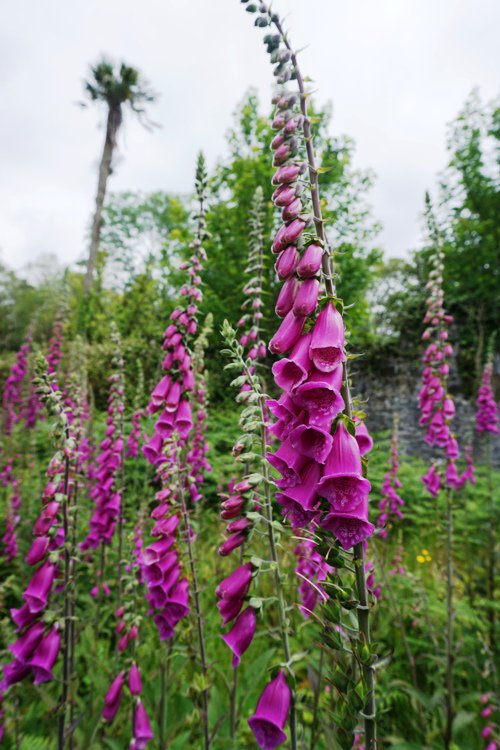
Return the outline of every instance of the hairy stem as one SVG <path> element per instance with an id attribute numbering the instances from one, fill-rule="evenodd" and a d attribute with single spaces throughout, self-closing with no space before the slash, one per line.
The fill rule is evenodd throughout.
<path id="1" fill-rule="evenodd" d="M 189 519 L 182 479 L 179 483 L 179 493 L 181 501 L 181 506 L 184 524 L 185 538 L 189 561 L 192 585 L 192 591 L 195 604 L 195 608 L 202 676 L 206 682 L 208 673 L 204 637 L 203 622 L 193 548 L 190 531 Z M 210 746 L 210 737 L 208 711 L 209 694 L 207 686 L 202 690 L 202 717 L 204 732 L 204 744 L 205 750 L 208 750 Z"/>

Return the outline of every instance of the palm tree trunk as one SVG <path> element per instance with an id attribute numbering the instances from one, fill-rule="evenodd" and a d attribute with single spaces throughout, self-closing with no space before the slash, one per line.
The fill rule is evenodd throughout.
<path id="1" fill-rule="evenodd" d="M 95 208 L 92 224 L 90 246 L 85 279 L 84 284 L 84 292 L 87 296 L 92 289 L 94 272 L 96 265 L 99 246 L 103 206 L 106 193 L 107 181 L 111 173 L 111 168 L 113 152 L 116 145 L 116 136 L 121 123 L 121 107 L 111 106 L 108 112 L 106 128 L 106 135 L 100 163 Z"/>

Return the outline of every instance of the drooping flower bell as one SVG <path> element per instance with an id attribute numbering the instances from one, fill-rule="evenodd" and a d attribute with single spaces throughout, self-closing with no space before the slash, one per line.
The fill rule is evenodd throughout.
<path id="1" fill-rule="evenodd" d="M 287 719 L 290 706 L 290 689 L 287 684 L 284 672 L 280 670 L 275 678 L 266 686 L 259 700 L 255 711 L 248 723 L 255 737 L 257 743 L 262 750 L 272 750 L 285 742 L 287 737 L 283 729 Z"/>

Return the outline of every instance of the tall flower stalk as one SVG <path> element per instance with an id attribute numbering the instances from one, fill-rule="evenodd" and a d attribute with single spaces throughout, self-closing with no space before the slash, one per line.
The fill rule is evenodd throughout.
<path id="1" fill-rule="evenodd" d="M 289 355 L 275 364 L 273 370 L 276 384 L 284 393 L 271 408 L 278 421 L 272 430 L 282 444 L 268 459 L 281 475 L 277 498 L 293 528 L 308 528 L 312 525 L 321 538 L 336 540 L 342 549 L 352 551 L 357 597 L 358 637 L 357 658 L 361 668 L 364 701 L 363 714 L 366 749 L 376 748 L 374 660 L 370 647 L 369 602 L 366 580 L 363 542 L 375 529 L 368 519 L 368 493 L 370 489 L 355 434 L 356 429 L 349 387 L 342 302 L 336 293 L 332 252 L 329 248 L 322 216 L 318 179 L 321 169 L 316 163 L 308 102 L 309 94 L 293 48 L 279 16 L 263 3 L 246 5 L 247 12 L 258 12 L 255 26 L 273 29 L 264 39 L 280 89 L 273 99 L 276 109 L 272 125 L 277 134 L 272 141 L 275 191 L 272 199 L 281 212 L 282 222 L 272 244 L 278 278 L 284 283 L 277 301 L 276 314 L 283 320 L 268 347 L 273 354 Z M 297 88 L 292 94 L 286 87 L 289 81 L 295 81 Z"/>
<path id="2" fill-rule="evenodd" d="M 427 309 L 424 321 L 425 327 L 422 340 L 428 342 L 423 359 L 424 367 L 419 402 L 421 413 L 419 424 L 426 428 L 425 440 L 428 445 L 436 448 L 444 453 L 445 471 L 443 476 L 438 462 L 433 462 L 429 470 L 421 479 L 431 495 L 436 498 L 444 484 L 445 508 L 445 564 L 447 621 L 445 638 L 446 650 L 445 725 L 443 735 L 445 748 L 449 748 L 452 741 L 453 722 L 455 715 L 454 682 L 454 590 L 453 549 L 454 493 L 459 490 L 470 476 L 466 471 L 461 477 L 458 473 L 456 462 L 460 454 L 458 443 L 452 431 L 452 424 L 455 414 L 454 401 L 448 391 L 448 379 L 453 348 L 449 340 L 449 326 L 453 321 L 453 317 L 445 312 L 443 286 L 444 257 L 441 234 L 437 225 L 429 196 L 426 195 L 426 216 L 430 238 L 434 249 L 427 285 L 428 295 L 426 302 Z"/>
<path id="3" fill-rule="evenodd" d="M 47 472 L 48 480 L 42 495 L 42 511 L 33 529 L 34 538 L 26 558 L 27 563 L 31 566 L 38 566 L 23 594 L 24 603 L 22 607 L 10 611 L 20 637 L 9 648 L 15 659 L 4 667 L 4 675 L 1 685 L 2 691 L 29 676 L 33 677 L 36 685 L 53 679 L 52 671 L 62 643 L 62 656 L 61 696 L 59 704 L 58 745 L 59 750 L 65 750 L 70 668 L 72 576 L 71 568 L 74 551 L 70 531 L 70 514 L 71 496 L 74 490 L 72 471 L 77 448 L 75 438 L 71 433 L 69 415 L 52 376 L 48 375 L 46 360 L 39 356 L 36 365 L 36 386 L 41 399 L 57 419 L 54 434 L 58 448 L 49 465 Z M 59 575 L 62 580 L 62 603 L 61 612 L 53 601 L 49 610 L 49 602 L 54 596 L 54 582 Z"/>
<path id="4" fill-rule="evenodd" d="M 198 305 L 202 298 L 200 271 L 206 256 L 203 243 L 209 236 L 206 226 L 206 205 L 207 175 L 204 157 L 200 153 L 197 163 L 195 184 L 198 206 L 195 216 L 195 236 L 190 246 L 191 254 L 190 260 L 183 263 L 181 269 L 187 271 L 189 280 L 180 290 L 187 304 L 175 308 L 164 334 L 163 349 L 166 353 L 161 367 L 165 373 L 153 391 L 148 409 L 149 414 L 160 413 L 152 436 L 143 447 L 143 453 L 147 460 L 155 466 L 162 486 L 156 494 L 157 503 L 151 514 L 155 522 L 151 534 L 158 539 L 144 550 L 144 574 L 148 590 L 147 596 L 162 640 L 173 639 L 176 624 L 189 613 L 189 578 L 181 576 L 181 566 L 176 545 L 177 529 L 181 521 L 188 559 L 191 582 L 191 592 L 196 616 L 200 665 L 203 679 L 201 694 L 201 712 L 205 750 L 209 748 L 211 742 L 208 712 L 209 686 L 204 630 L 197 577 L 193 535 L 187 497 L 194 503 L 200 496 L 198 490 L 202 469 L 209 469 L 204 453 L 206 448 L 203 436 L 205 415 L 203 405 L 205 390 L 202 377 L 198 379 L 193 360 L 193 345 L 198 326 L 197 319 Z M 194 404 L 200 407 L 197 411 L 196 443 L 192 438 Z"/>
<path id="5" fill-rule="evenodd" d="M 496 573 L 495 568 L 495 518 L 493 472 L 493 451 L 492 436 L 500 433 L 498 411 L 494 396 L 492 385 L 493 363 L 490 357 L 484 367 L 481 384 L 477 398 L 476 431 L 486 437 L 487 447 L 486 453 L 488 502 L 489 517 L 488 532 L 489 537 L 488 542 L 489 557 L 488 562 L 488 598 L 490 605 L 488 614 L 490 627 L 490 634 L 489 638 L 491 651 L 494 655 L 496 649 L 495 586 Z"/>
<path id="6" fill-rule="evenodd" d="M 119 333 L 113 325 L 111 335 L 114 346 L 112 360 L 112 373 L 109 378 L 110 384 L 107 412 L 105 436 L 100 445 L 100 450 L 93 473 L 94 483 L 91 494 L 95 504 L 94 510 L 89 522 L 89 532 L 80 547 L 83 551 L 100 549 L 98 579 L 90 594 L 95 597 L 101 594 L 109 595 L 110 590 L 106 575 L 106 548 L 110 546 L 118 525 L 118 556 L 117 585 L 120 592 L 121 584 L 123 533 L 123 489 L 124 477 L 123 473 L 125 444 L 123 427 L 124 403 L 124 381 L 123 370 L 124 366 Z"/>
<path id="7" fill-rule="evenodd" d="M 298 748 L 298 739 L 295 704 L 295 680 L 290 640 L 290 613 L 286 603 L 278 549 L 277 531 L 279 524 L 273 516 L 272 501 L 272 483 L 267 460 L 266 395 L 252 361 L 244 352 L 242 345 L 238 343 L 234 329 L 225 321 L 222 334 L 228 349 L 224 351 L 232 359 L 228 367 L 241 373 L 232 383 L 241 389 L 236 400 L 245 404 L 240 419 L 243 434 L 233 451 L 244 465 L 243 473 L 239 481 L 231 485 L 232 494 L 221 504 L 221 518 L 231 521 L 228 527 L 232 544 L 225 543 L 219 550 L 219 554 L 228 555 L 246 542 L 245 554 L 251 554 L 251 534 L 263 523 L 269 546 L 269 560 L 263 560 L 252 554 L 249 562 L 241 564 L 217 587 L 218 607 L 224 625 L 233 622 L 232 629 L 222 637 L 234 653 L 233 670 L 237 667 L 243 654 L 251 644 L 256 628 L 256 605 L 262 607 L 262 600 L 254 594 L 255 579 L 267 570 L 273 575 L 273 591 L 276 598 L 279 630 L 284 660 L 282 664 L 292 681 L 292 689 L 286 684 L 284 672 L 280 671 L 272 682 L 265 688 L 255 714 L 249 721 L 259 746 L 265 749 L 276 747 L 287 738 L 282 729 L 287 717 L 290 729 L 290 745 L 294 750 Z M 267 705 L 268 688 L 274 684 L 283 697 L 287 707 L 283 714 L 265 713 L 263 707 Z M 245 598 L 252 585 L 252 595 L 249 606 L 241 613 Z"/>

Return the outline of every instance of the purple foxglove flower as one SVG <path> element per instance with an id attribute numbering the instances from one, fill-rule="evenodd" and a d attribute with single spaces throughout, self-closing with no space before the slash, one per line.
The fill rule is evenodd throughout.
<path id="1" fill-rule="evenodd" d="M 221 504 L 222 513 L 221 514 L 221 518 L 224 520 L 230 520 L 239 516 L 241 513 L 246 503 L 246 498 L 239 495 L 233 495 Z"/>
<path id="2" fill-rule="evenodd" d="M 373 449 L 373 440 L 370 435 L 365 423 L 363 422 L 358 422 L 356 419 L 355 432 L 355 437 L 358 444 L 361 457 Z"/>
<path id="3" fill-rule="evenodd" d="M 154 617 L 154 621 L 158 629 L 159 635 L 161 640 L 167 640 L 173 637 L 175 633 L 173 624 L 170 621 L 168 617 L 161 613 L 157 613 Z"/>
<path id="4" fill-rule="evenodd" d="M 458 444 L 455 438 L 450 437 L 449 441 L 446 447 L 446 457 L 450 459 L 455 459 L 459 458 L 459 451 Z"/>
<path id="5" fill-rule="evenodd" d="M 249 589 L 252 577 L 253 567 L 250 563 L 246 563 L 235 570 L 227 577 L 220 582 L 216 590 L 216 594 L 217 598 L 226 600 L 243 599 L 246 595 Z"/>
<path id="6" fill-rule="evenodd" d="M 273 150 L 277 149 L 285 142 L 285 138 L 284 134 L 280 133 L 279 133 L 272 139 L 271 143 L 271 147 Z"/>
<path id="7" fill-rule="evenodd" d="M 106 721 L 111 723 L 113 720 L 119 708 L 121 701 L 124 682 L 124 673 L 122 670 L 112 682 L 105 697 L 102 712 L 102 718 Z"/>
<path id="8" fill-rule="evenodd" d="M 370 482 L 362 477 L 362 466 L 359 448 L 357 441 L 348 431 L 344 421 L 339 421 L 333 439 L 332 448 L 325 465 L 324 474 L 318 485 L 318 493 L 329 501 L 332 510 L 349 513 L 354 511 L 363 504 L 370 490 Z"/>
<path id="9" fill-rule="evenodd" d="M 441 476 L 437 470 L 436 464 L 432 464 L 427 473 L 422 477 L 422 481 L 428 491 L 433 497 L 437 496 L 441 487 Z"/>
<path id="10" fill-rule="evenodd" d="M 448 396 L 445 399 L 443 403 L 443 413 L 446 419 L 452 419 L 455 415 L 455 406 L 452 398 Z"/>
<path id="11" fill-rule="evenodd" d="M 304 316 L 308 316 L 312 314 L 316 308 L 319 291 L 319 280 L 312 278 L 302 282 L 297 292 L 293 305 L 293 311 L 295 315 Z"/>
<path id="12" fill-rule="evenodd" d="M 15 660 L 3 666 L 3 678 L 0 684 L 0 691 L 4 692 L 9 687 L 25 679 L 30 673 L 30 666 Z"/>
<path id="13" fill-rule="evenodd" d="M 295 316 L 291 310 L 283 320 L 269 343 L 269 349 L 271 353 L 279 354 L 283 354 L 290 350 L 301 336 L 305 323 L 305 318 Z"/>
<path id="14" fill-rule="evenodd" d="M 297 194 L 295 185 L 283 184 L 278 187 L 274 192 L 272 196 L 272 199 L 276 206 L 280 207 L 284 207 L 288 205 L 293 202 Z"/>
<path id="15" fill-rule="evenodd" d="M 139 669 L 134 661 L 129 671 L 128 679 L 128 683 L 129 689 L 131 694 L 135 696 L 140 695 L 142 691 L 142 684 Z"/>
<path id="16" fill-rule="evenodd" d="M 169 601 L 167 607 L 164 608 L 170 615 L 179 619 L 185 616 L 189 613 L 189 607 L 188 603 L 189 599 L 189 583 L 187 578 L 182 578 L 175 586 L 169 594 Z"/>
<path id="17" fill-rule="evenodd" d="M 284 222 L 291 221 L 298 217 L 302 211 L 302 202 L 300 197 L 297 197 L 291 202 L 283 208 L 282 213 L 282 218 Z"/>
<path id="18" fill-rule="evenodd" d="M 303 120 L 301 115 L 295 115 L 289 119 L 285 124 L 284 129 L 284 133 L 289 134 L 294 133 L 301 125 Z"/>
<path id="19" fill-rule="evenodd" d="M 301 470 L 299 482 L 295 485 L 287 488 L 282 492 L 276 494 L 276 498 L 282 507 L 283 513 L 289 520 L 293 528 L 305 527 L 317 516 L 318 496 L 316 488 L 318 482 L 321 476 L 321 471 L 322 467 L 314 461 L 311 461 Z"/>
<path id="20" fill-rule="evenodd" d="M 281 253 L 289 243 L 285 240 L 285 236 L 287 228 L 287 225 L 283 224 L 278 230 L 277 234 L 276 234 L 271 247 L 273 253 L 276 254 Z"/>
<path id="21" fill-rule="evenodd" d="M 340 392 L 342 386 L 343 368 L 339 367 L 328 373 L 316 371 L 311 372 L 307 380 L 299 385 L 294 392 L 294 400 L 296 404 L 309 412 L 309 423 L 324 422 L 325 418 L 334 419 L 343 409 L 345 405 Z"/>
<path id="22" fill-rule="evenodd" d="M 7 646 L 18 662 L 23 663 L 27 663 L 30 657 L 34 652 L 44 633 L 44 624 L 41 622 L 36 622 L 12 644 Z"/>
<path id="23" fill-rule="evenodd" d="M 365 495 L 361 505 L 355 510 L 342 513 L 337 511 L 328 514 L 320 523 L 321 527 L 333 533 L 340 543 L 343 548 L 347 550 L 366 539 L 374 533 L 374 526 L 368 520 L 368 499 Z"/>
<path id="24" fill-rule="evenodd" d="M 317 369 L 326 372 L 331 372 L 341 363 L 345 361 L 346 357 L 344 351 L 344 325 L 342 317 L 333 304 L 329 302 L 319 315 L 313 330 L 310 355 Z"/>
<path id="25" fill-rule="evenodd" d="M 221 636 L 233 653 L 232 666 L 234 670 L 240 663 L 242 654 L 248 649 L 254 637 L 256 626 L 256 615 L 255 610 L 251 607 L 247 607 L 236 619 L 231 630 L 226 634 Z"/>
<path id="26" fill-rule="evenodd" d="M 311 244 L 306 249 L 298 265 L 297 270 L 298 275 L 302 278 L 308 279 L 315 276 L 320 271 L 323 254 L 323 249 L 320 245 Z"/>
<path id="27" fill-rule="evenodd" d="M 456 465 L 454 460 L 449 460 L 447 465 L 445 477 L 445 481 L 447 486 L 453 489 L 457 490 L 461 488 L 463 483 L 458 473 Z"/>
<path id="28" fill-rule="evenodd" d="M 299 282 L 293 275 L 286 280 L 281 289 L 276 303 L 275 310 L 277 316 L 283 319 L 293 307 L 296 294 L 299 287 Z"/>
<path id="29" fill-rule="evenodd" d="M 227 528 L 227 532 L 231 534 L 237 532 L 241 532 L 246 530 L 253 524 L 247 517 L 243 517 L 228 524 Z"/>
<path id="30" fill-rule="evenodd" d="M 273 364 L 272 370 L 276 384 L 283 390 L 289 392 L 294 388 L 301 384 L 307 377 L 313 365 L 309 355 L 310 342 L 312 337 L 310 333 L 301 336 L 293 348 L 288 358 L 284 358 Z"/>
<path id="31" fill-rule="evenodd" d="M 55 566 L 47 560 L 33 575 L 23 596 L 28 606 L 31 613 L 37 613 L 43 610 L 47 604 L 47 600 L 51 590 L 55 575 Z"/>
<path id="32" fill-rule="evenodd" d="M 289 439 L 292 446 L 300 453 L 310 458 L 314 459 L 317 463 L 324 464 L 332 446 L 332 437 L 330 432 L 313 425 L 308 425 L 302 424 L 295 429 L 290 435 Z"/>
<path id="33" fill-rule="evenodd" d="M 39 536 L 34 539 L 26 556 L 26 560 L 27 564 L 31 566 L 35 565 L 43 559 L 48 550 L 49 546 L 50 540 L 48 536 Z"/>
<path id="34" fill-rule="evenodd" d="M 183 399 L 180 403 L 175 416 L 175 426 L 181 436 L 186 436 L 193 426 L 191 406 L 187 400 Z"/>
<path id="35" fill-rule="evenodd" d="M 179 402 L 181 395 L 181 385 L 179 381 L 174 381 L 176 382 L 172 383 L 165 401 L 165 410 L 174 412 L 177 410 Z"/>
<path id="36" fill-rule="evenodd" d="M 11 609 L 10 612 L 13 621 L 17 626 L 17 631 L 19 631 L 31 624 L 37 617 L 36 613 L 31 612 L 27 603 L 24 603 L 20 608 L 16 609 Z"/>
<path id="37" fill-rule="evenodd" d="M 144 750 L 147 744 L 154 736 L 145 710 L 140 700 L 138 700 L 134 712 L 134 725 L 133 729 L 134 733 L 134 746 L 135 750 Z"/>
<path id="38" fill-rule="evenodd" d="M 151 395 L 151 400 L 153 404 L 161 406 L 165 399 L 168 393 L 170 386 L 171 381 L 170 376 L 166 375 L 160 381 L 153 391 Z"/>
<path id="39" fill-rule="evenodd" d="M 273 166 L 277 167 L 283 164 L 287 159 L 290 155 L 291 149 L 289 141 L 282 143 L 275 149 L 273 160 Z"/>
<path id="40" fill-rule="evenodd" d="M 222 619 L 223 624 L 225 625 L 236 617 L 241 610 L 244 604 L 244 598 L 239 599 L 220 599 L 217 603 L 217 608 Z"/>
<path id="41" fill-rule="evenodd" d="M 42 638 L 28 663 L 34 675 L 34 684 L 37 685 L 54 679 L 52 669 L 57 659 L 59 653 L 61 638 L 57 628 L 53 627 L 46 636 Z"/>
<path id="42" fill-rule="evenodd" d="M 223 542 L 220 546 L 218 550 L 218 554 L 224 557 L 229 555 L 236 549 L 243 545 L 246 539 L 246 534 L 243 532 L 238 532 L 240 533 L 231 534 L 228 539 Z"/>
<path id="43" fill-rule="evenodd" d="M 288 486 L 296 484 L 300 479 L 299 472 L 307 461 L 307 458 L 296 451 L 288 439 L 283 443 L 274 454 L 267 452 L 266 457 L 269 462 L 282 476 Z M 281 483 L 279 486 L 282 487 Z"/>
<path id="44" fill-rule="evenodd" d="M 287 184 L 292 182 L 298 177 L 302 170 L 302 165 L 296 164 L 292 164 L 280 167 L 273 176 L 272 180 L 272 184 L 275 185 Z"/>
<path id="45" fill-rule="evenodd" d="M 291 694 L 283 671 L 279 671 L 277 675 L 265 688 L 259 700 L 254 715 L 247 721 L 261 750 L 273 750 L 287 740 L 283 728 L 287 720 L 290 704 Z"/>
<path id="46" fill-rule="evenodd" d="M 294 244 L 306 226 L 306 222 L 301 219 L 297 218 L 287 225 L 283 237 L 285 245 Z"/>
<path id="47" fill-rule="evenodd" d="M 144 456 L 149 463 L 155 464 L 157 460 L 161 450 L 163 439 L 158 433 L 154 433 L 150 439 L 147 444 L 142 447 L 142 451 Z"/>
<path id="48" fill-rule="evenodd" d="M 275 265 L 275 270 L 280 280 L 283 281 L 292 275 L 298 266 L 300 255 L 296 247 L 291 244 L 280 252 Z"/>

